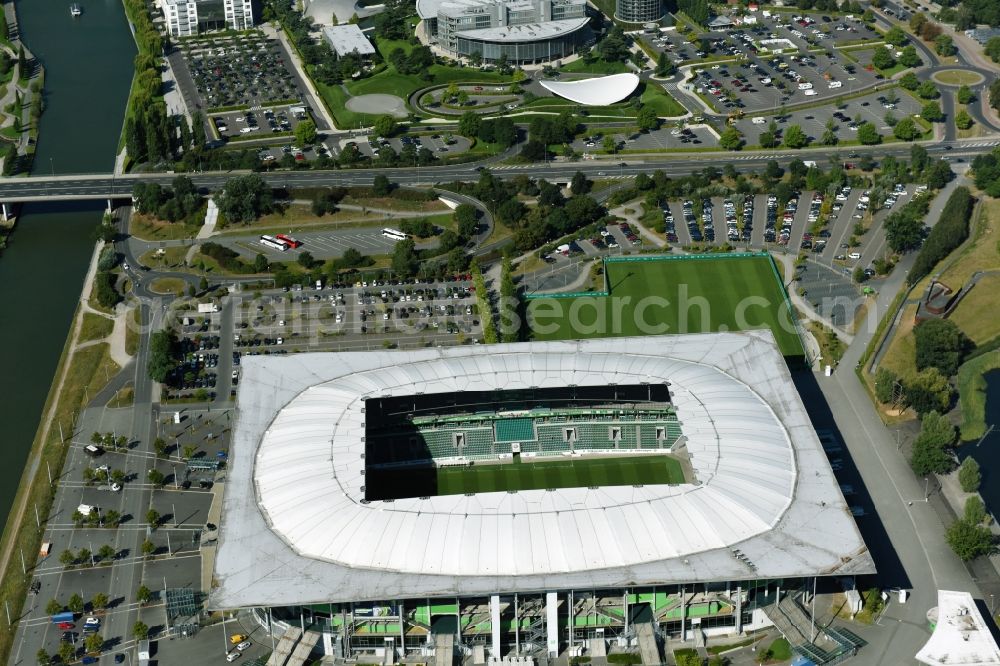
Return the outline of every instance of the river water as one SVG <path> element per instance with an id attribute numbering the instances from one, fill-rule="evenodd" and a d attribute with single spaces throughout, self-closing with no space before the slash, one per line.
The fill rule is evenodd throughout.
<path id="1" fill-rule="evenodd" d="M 994 370 L 983 375 L 987 381 L 985 419 L 988 428 L 991 423 L 997 427 L 980 442 L 965 442 L 958 449 L 959 458 L 963 460 L 970 455 L 980 464 L 982 476 L 980 493 L 988 511 L 1000 518 L 1000 484 L 993 476 L 994 472 L 1000 476 L 1000 370 Z"/>
<path id="2" fill-rule="evenodd" d="M 0 447 L 0 517 L 7 518 L 70 325 L 93 246 L 90 234 L 102 217 L 103 202 L 25 204 L 8 248 L 0 256 L 0 387 L 0 423 L 4 424 Z M 69 13 L 70 0 L 29 0 L 16 2 L 21 39 L 46 68 L 45 109 L 40 122 L 38 147 L 34 167 L 34 174 L 110 171 L 113 167 L 131 79 L 136 51 L 120 0 L 81 0 L 84 14 L 75 20 Z"/>

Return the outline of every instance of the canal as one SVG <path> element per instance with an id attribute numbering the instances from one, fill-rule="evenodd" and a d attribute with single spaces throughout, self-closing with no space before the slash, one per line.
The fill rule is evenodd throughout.
<path id="1" fill-rule="evenodd" d="M 993 477 L 994 472 L 1000 476 L 1000 370 L 994 370 L 985 374 L 986 389 L 985 421 L 987 428 L 992 424 L 996 426 L 981 442 L 975 441 L 964 443 L 958 448 L 958 457 L 963 460 L 970 455 L 981 465 L 982 482 L 979 490 L 988 511 L 1000 518 L 1000 486 Z"/>
<path id="2" fill-rule="evenodd" d="M 0 323 L 0 422 L 3 426 L 0 478 L 0 516 L 6 521 L 70 325 L 93 245 L 91 233 L 102 217 L 102 203 L 25 204 L 8 247 L 0 257 L 0 302 L 4 303 Z M 108 172 L 112 169 L 133 71 L 133 61 L 136 51 L 120 0 L 81 0 L 83 16 L 71 18 L 68 0 L 33 0 L 16 3 L 20 34 L 25 44 L 45 67 L 45 110 L 41 118 L 34 173 Z"/>

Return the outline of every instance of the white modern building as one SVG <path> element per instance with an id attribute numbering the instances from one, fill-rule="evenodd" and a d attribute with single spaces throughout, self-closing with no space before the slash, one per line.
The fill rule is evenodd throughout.
<path id="1" fill-rule="evenodd" d="M 253 9 L 251 0 L 159 0 L 159 5 L 171 36 L 180 37 L 196 35 L 203 31 L 228 29 L 237 30 L 246 30 L 252 28 L 254 22 Z"/>
<path id="2" fill-rule="evenodd" d="M 623 100 L 630 96 L 638 87 L 640 80 L 638 76 L 632 73 L 622 73 L 607 76 L 571 81 L 559 81 L 543 80 L 539 81 L 540 85 L 554 94 L 577 103 L 589 106 L 606 106 Z"/>
<path id="3" fill-rule="evenodd" d="M 938 590 L 938 605 L 928 611 L 928 622 L 933 633 L 928 641 L 915 655 L 916 660 L 929 666 L 1000 666 L 1000 648 L 971 594 L 960 591 Z"/>
<path id="4" fill-rule="evenodd" d="M 341 657 L 375 654 L 394 659 L 409 653 L 429 655 L 476 649 L 493 656 L 557 653 L 614 639 L 656 652 L 656 634 L 687 638 L 732 633 L 770 624 L 771 613 L 788 618 L 799 594 L 816 578 L 874 574 L 874 565 L 770 331 L 553 342 L 245 358 L 240 384 L 209 608 L 258 608 L 258 617 L 294 628 L 297 641 L 305 629 L 318 650 Z M 566 461 L 621 461 L 632 455 L 679 461 L 684 480 L 596 482 L 586 487 L 525 487 L 474 493 L 443 485 L 441 470 Z M 856 647 L 848 633 L 824 634 L 828 654 Z"/>
<path id="5" fill-rule="evenodd" d="M 586 0 L 417 0 L 417 12 L 423 22 L 422 33 L 453 57 L 469 58 L 478 53 L 484 62 L 495 62 L 503 56 L 510 64 L 546 62 L 555 60 L 571 55 L 594 40 L 586 13 Z"/>
<path id="6" fill-rule="evenodd" d="M 342 24 L 323 28 L 323 35 L 335 53 L 340 57 L 354 53 L 366 60 L 371 59 L 375 54 L 376 50 L 359 26 L 355 24 Z"/>

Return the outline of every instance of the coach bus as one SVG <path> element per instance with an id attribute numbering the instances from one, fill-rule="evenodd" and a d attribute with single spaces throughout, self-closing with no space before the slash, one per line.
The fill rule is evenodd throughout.
<path id="1" fill-rule="evenodd" d="M 266 235 L 262 235 L 259 239 L 259 243 L 269 248 L 281 251 L 286 251 L 289 246 L 273 237 Z"/>
<path id="2" fill-rule="evenodd" d="M 286 244 L 289 248 L 295 249 L 302 246 L 302 242 L 289 235 L 285 234 L 276 234 L 275 238 L 280 242 Z"/>
<path id="3" fill-rule="evenodd" d="M 382 235 L 387 238 L 398 241 L 407 239 L 410 237 L 401 231 L 389 228 L 384 228 L 382 231 Z"/>

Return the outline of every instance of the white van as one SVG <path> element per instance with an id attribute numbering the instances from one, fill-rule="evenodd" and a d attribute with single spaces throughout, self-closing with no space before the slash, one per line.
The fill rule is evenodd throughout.
<path id="1" fill-rule="evenodd" d="M 798 89 L 803 90 L 809 90 L 813 88 L 813 84 L 809 82 L 803 82 L 798 84 Z"/>
<path id="2" fill-rule="evenodd" d="M 766 119 L 763 117 L 758 117 L 760 116 L 752 118 L 752 123 L 754 124 L 761 125 L 766 123 Z"/>
<path id="3" fill-rule="evenodd" d="M 817 91 L 810 89 L 804 91 L 804 95 L 807 96 L 814 96 L 818 94 Z"/>
<path id="4" fill-rule="evenodd" d="M 842 87 L 842 82 L 838 81 L 831 81 L 828 83 L 828 87 L 832 89 Z"/>

